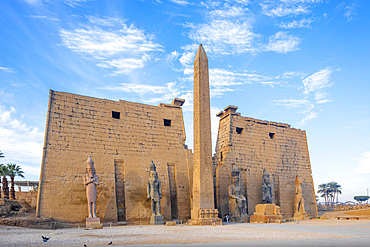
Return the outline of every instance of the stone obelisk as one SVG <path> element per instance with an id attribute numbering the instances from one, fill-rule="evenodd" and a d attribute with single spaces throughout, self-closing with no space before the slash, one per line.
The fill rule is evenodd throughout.
<path id="1" fill-rule="evenodd" d="M 211 127 L 210 106 L 209 81 L 208 64 L 208 60 L 202 45 L 200 45 L 198 49 L 194 63 L 194 146 L 193 169 L 193 199 L 190 224 L 197 225 L 222 224 L 222 220 L 218 218 L 218 210 L 214 208 L 214 195 L 213 178 L 212 155 Z"/>

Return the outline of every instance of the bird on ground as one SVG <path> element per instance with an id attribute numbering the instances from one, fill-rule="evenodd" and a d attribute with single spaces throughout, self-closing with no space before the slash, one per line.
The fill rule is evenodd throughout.
<path id="1" fill-rule="evenodd" d="M 108 242 L 108 245 L 112 245 L 112 240 L 109 244 Z"/>
<path id="2" fill-rule="evenodd" d="M 86 243 L 85 245 L 84 243 L 84 247 L 87 247 Z"/>
<path id="3" fill-rule="evenodd" d="M 47 242 L 50 238 L 51 237 L 47 237 L 41 236 L 44 242 Z"/>

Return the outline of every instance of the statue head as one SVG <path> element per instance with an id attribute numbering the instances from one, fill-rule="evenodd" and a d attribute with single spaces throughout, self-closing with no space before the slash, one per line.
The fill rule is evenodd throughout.
<path id="1" fill-rule="evenodd" d="M 236 185 L 240 184 L 239 183 L 239 179 L 240 173 L 238 168 L 235 164 L 234 162 L 232 165 L 231 178 L 231 182 Z"/>
<path id="2" fill-rule="evenodd" d="M 157 180 L 158 176 L 156 171 L 156 167 L 153 161 L 151 161 L 150 168 L 149 177 L 150 179 Z"/>
<path id="3" fill-rule="evenodd" d="M 94 177 L 95 173 L 94 163 L 91 157 L 92 156 L 90 156 L 87 161 L 86 171 L 91 178 Z"/>
<path id="4" fill-rule="evenodd" d="M 296 186 L 300 186 L 302 183 L 302 181 L 298 175 L 296 175 L 296 177 L 295 182 Z"/>
<path id="5" fill-rule="evenodd" d="M 270 182 L 269 175 L 266 169 L 264 169 L 263 174 L 263 182 L 267 183 Z"/>

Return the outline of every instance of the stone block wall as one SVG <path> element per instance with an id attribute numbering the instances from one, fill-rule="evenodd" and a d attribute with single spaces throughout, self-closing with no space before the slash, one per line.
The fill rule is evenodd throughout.
<path id="1" fill-rule="evenodd" d="M 311 169 L 305 131 L 298 129 L 291 128 L 290 125 L 266 121 L 240 116 L 240 114 L 235 112 L 238 107 L 230 107 L 219 113 L 220 121 L 215 157 L 216 195 L 217 208 L 218 208 L 222 217 L 229 213 L 228 196 L 228 187 L 230 184 L 230 173 L 234 162 L 240 171 L 240 183 L 243 195 L 247 198 L 248 210 L 249 215 L 253 214 L 256 205 L 262 202 L 262 181 L 263 169 L 266 169 L 269 173 L 272 186 L 273 202 L 281 207 L 281 213 L 286 218 L 293 217 L 294 211 L 295 187 L 295 176 L 299 175 L 302 180 L 303 197 L 304 197 L 306 210 L 312 218 L 317 216 L 317 209 Z"/>
<path id="2" fill-rule="evenodd" d="M 188 161 L 192 162 L 192 152 L 185 147 L 185 134 L 181 107 L 177 104 L 162 104 L 154 106 L 124 101 L 116 101 L 101 99 L 54 91 L 50 91 L 49 105 L 44 145 L 44 149 L 37 206 L 37 216 L 52 217 L 58 220 L 73 222 L 83 222 L 88 215 L 87 210 L 86 188 L 83 183 L 87 158 L 91 156 L 95 164 L 96 173 L 99 177 L 100 183 L 97 194 L 97 215 L 104 221 L 149 221 L 151 214 L 150 202 L 147 198 L 146 191 L 146 186 L 149 175 L 149 165 L 152 159 L 157 167 L 158 177 L 162 184 L 162 198 L 161 203 L 162 213 L 166 220 L 171 220 L 175 211 L 178 219 L 186 219 L 190 217 L 190 186 Z"/>
<path id="3" fill-rule="evenodd" d="M 36 207 L 37 199 L 37 193 L 36 191 L 20 192 L 16 191 L 15 194 L 16 200 L 19 201 L 23 201 L 23 200 L 27 202 L 30 206 L 34 208 Z"/>

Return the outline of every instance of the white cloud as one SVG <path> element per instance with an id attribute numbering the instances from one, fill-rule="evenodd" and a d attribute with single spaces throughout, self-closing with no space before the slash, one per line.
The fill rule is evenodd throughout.
<path id="1" fill-rule="evenodd" d="M 0 70 L 5 72 L 8 73 L 16 73 L 16 70 L 12 68 L 2 67 L 0 67 Z"/>
<path id="2" fill-rule="evenodd" d="M 171 103 L 174 98 L 179 98 L 179 95 L 187 95 L 185 90 L 175 82 L 170 82 L 163 86 L 153 85 L 133 83 L 122 83 L 117 86 L 110 86 L 101 88 L 101 89 L 119 92 L 134 93 L 138 94 L 143 102 L 151 104 L 158 103 Z"/>
<path id="3" fill-rule="evenodd" d="M 289 35 L 285 32 L 280 31 L 276 33 L 276 34 L 269 37 L 269 42 L 264 50 L 269 51 L 273 51 L 286 54 L 286 53 L 298 50 L 299 48 L 300 39 L 298 37 L 291 35 Z"/>
<path id="4" fill-rule="evenodd" d="M 60 35 L 62 39 L 62 44 L 72 50 L 79 53 L 88 55 L 90 57 L 99 61 L 97 66 L 108 68 L 116 70 L 111 75 L 116 75 L 124 73 L 128 73 L 134 69 L 140 68 L 144 67 L 146 61 L 150 60 L 153 52 L 162 51 L 162 46 L 153 42 L 154 37 L 150 35 L 145 34 L 144 31 L 137 28 L 132 24 L 130 26 L 126 25 L 125 20 L 114 18 L 107 18 L 89 17 L 89 23 L 79 28 L 69 30 L 63 29 L 60 30 Z"/>
<path id="5" fill-rule="evenodd" d="M 263 14 L 272 17 L 282 17 L 290 15 L 298 16 L 296 15 L 306 14 L 311 12 L 311 8 L 315 6 L 315 4 L 322 2 L 322 0 L 277 0 L 273 1 L 269 0 L 263 0 L 260 4 Z"/>
<path id="6" fill-rule="evenodd" d="M 174 51 L 170 53 L 166 56 L 166 62 L 171 64 L 172 63 L 178 58 L 180 54 L 178 53 L 180 52 Z"/>
<path id="7" fill-rule="evenodd" d="M 94 1 L 92 0 L 64 0 L 64 3 L 72 7 L 81 6 L 82 4 L 83 3 L 91 1 Z"/>
<path id="8" fill-rule="evenodd" d="M 23 0 L 24 2 L 30 5 L 40 5 L 41 4 L 43 0 Z"/>
<path id="9" fill-rule="evenodd" d="M 360 173 L 370 173 L 370 152 L 365 152 L 359 155 L 361 156 L 357 158 L 358 165 L 356 169 L 355 168 L 355 172 Z"/>
<path id="10" fill-rule="evenodd" d="M 354 3 L 350 6 L 345 6 L 345 11 L 344 16 L 347 20 L 348 22 L 353 20 L 353 17 L 358 14 L 355 11 L 358 6 Z"/>
<path id="11" fill-rule="evenodd" d="M 241 6 L 235 6 L 223 5 L 225 6 L 219 9 L 216 9 L 210 12 L 209 15 L 214 18 L 223 18 L 236 17 L 245 15 L 246 11 L 246 8 Z"/>
<path id="12" fill-rule="evenodd" d="M 254 40 L 260 36 L 252 32 L 252 27 L 250 21 L 240 21 L 238 20 L 234 21 L 226 19 L 214 19 L 209 22 L 197 25 L 191 24 L 188 25 L 191 29 L 189 36 L 192 40 L 198 43 L 202 43 L 207 49 L 207 53 L 211 54 L 220 55 L 238 54 L 242 54 L 246 52 L 255 52 L 256 50 L 253 44 Z"/>
<path id="13" fill-rule="evenodd" d="M 279 105 L 291 108 L 300 108 L 302 107 L 307 108 L 307 107 L 311 108 L 312 106 L 311 102 L 308 100 L 300 99 L 302 100 L 290 99 L 285 99 L 283 100 L 274 100 L 274 102 L 275 102 Z"/>
<path id="14" fill-rule="evenodd" d="M 16 119 L 14 116 L 16 109 L 12 107 L 8 109 L 0 105 L 0 150 L 4 153 L 5 157 L 1 162 L 6 163 L 28 164 L 32 163 L 40 165 L 41 164 L 43 145 L 44 133 L 37 128 L 29 126 L 20 120 Z M 39 167 L 30 169 L 26 166 L 21 165 L 26 174 L 34 174 L 37 169 L 39 174 Z"/>
<path id="15" fill-rule="evenodd" d="M 343 15 L 347 20 L 347 22 L 348 22 L 352 21 L 355 15 L 357 15 L 356 10 L 359 6 L 355 3 L 353 3 L 349 5 L 346 4 L 344 0 L 337 5 L 336 9 L 344 12 Z"/>
<path id="16" fill-rule="evenodd" d="M 273 4 L 269 5 L 265 4 L 261 4 L 263 14 L 264 14 L 271 17 L 281 17 L 289 15 L 297 15 L 302 14 L 309 13 L 309 9 L 305 6 L 299 5 L 289 5 L 279 4 L 277 5 Z"/>
<path id="17" fill-rule="evenodd" d="M 185 0 L 169 0 L 172 2 L 176 4 L 185 6 L 189 4 L 189 2 Z"/>
<path id="18" fill-rule="evenodd" d="M 47 16 L 35 15 L 32 15 L 28 16 L 28 17 L 36 19 L 44 19 L 52 21 L 60 21 L 60 19 L 52 17 Z"/>
<path id="19" fill-rule="evenodd" d="M 286 71 L 288 72 L 284 72 L 282 78 L 285 79 L 299 78 L 303 79 L 306 74 L 304 72 L 294 71 Z"/>
<path id="20" fill-rule="evenodd" d="M 278 27 L 287 29 L 302 28 L 308 28 L 312 27 L 309 25 L 313 22 L 311 21 L 313 20 L 304 18 L 305 19 L 298 20 L 300 21 L 294 20 L 290 22 L 283 22 L 278 25 L 280 26 Z"/>
<path id="21" fill-rule="evenodd" d="M 309 112 L 309 114 L 303 119 L 298 123 L 298 126 L 303 126 L 307 121 L 317 117 L 317 114 L 316 113 L 312 111 L 313 112 Z"/>
<path id="22" fill-rule="evenodd" d="M 330 76 L 333 71 L 328 68 L 319 71 L 313 74 L 302 80 L 303 87 L 304 91 L 303 90 L 304 99 L 292 99 L 274 100 L 275 104 L 282 106 L 296 109 L 298 114 L 304 114 L 304 118 L 298 123 L 298 126 L 302 126 L 310 120 L 318 116 L 317 112 L 317 108 L 321 105 L 332 101 L 326 97 L 328 97 L 328 93 L 324 90 L 332 85 L 330 82 Z M 305 75 L 301 73 L 287 72 L 282 76 L 288 78 L 297 77 L 301 77 Z M 309 93 L 312 92 L 312 94 Z"/>
<path id="23" fill-rule="evenodd" d="M 303 80 L 304 90 L 305 88 L 304 94 L 307 94 L 311 92 L 315 92 L 315 91 L 329 87 L 333 84 L 330 83 L 330 75 L 331 75 L 333 71 L 329 68 L 325 68 L 315 73 L 308 77 Z"/>

